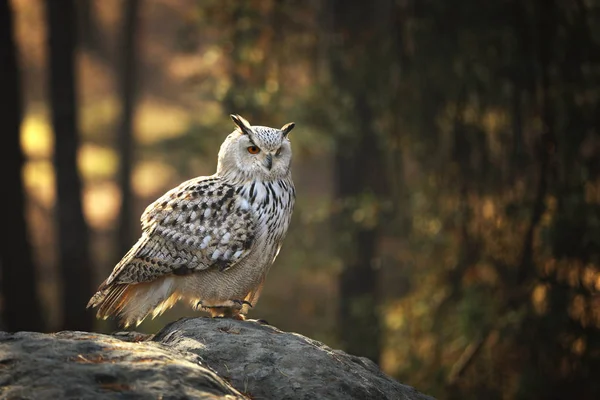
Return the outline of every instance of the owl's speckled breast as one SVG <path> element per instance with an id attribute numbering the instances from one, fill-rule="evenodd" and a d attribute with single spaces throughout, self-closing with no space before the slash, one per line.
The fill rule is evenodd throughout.
<path id="1" fill-rule="evenodd" d="M 189 277 L 181 277 L 179 284 L 183 296 L 192 302 L 201 300 L 204 305 L 218 305 L 232 299 L 246 300 L 253 304 L 257 301 L 265 278 L 277 255 L 288 230 L 295 201 L 295 190 L 291 179 L 268 182 L 255 181 L 249 182 L 238 189 L 239 202 L 247 202 L 247 206 L 252 209 L 252 214 L 257 222 L 253 250 L 245 259 L 223 271 L 216 269 L 209 269 Z"/>

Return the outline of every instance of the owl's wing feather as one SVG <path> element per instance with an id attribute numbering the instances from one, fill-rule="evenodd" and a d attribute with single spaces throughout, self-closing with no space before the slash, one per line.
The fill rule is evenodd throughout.
<path id="1" fill-rule="evenodd" d="M 115 268 L 105 284 L 138 283 L 152 281 L 162 276 L 173 274 L 182 275 L 210 268 L 228 269 L 248 255 L 254 241 L 256 228 L 256 219 L 247 201 L 237 193 L 235 187 L 224 182 L 220 178 L 212 176 L 193 179 L 185 182 L 168 192 L 149 206 L 141 217 L 143 235 Z"/>

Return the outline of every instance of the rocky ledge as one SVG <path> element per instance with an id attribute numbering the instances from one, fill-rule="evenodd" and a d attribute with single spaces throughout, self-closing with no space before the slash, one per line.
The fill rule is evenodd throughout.
<path id="1" fill-rule="evenodd" d="M 298 334 L 283 332 L 271 326 L 252 321 L 241 321 L 226 319 L 195 318 L 182 319 L 167 326 L 156 335 L 144 335 L 132 332 L 109 335 L 72 331 L 67 331 L 50 334 L 27 332 L 12 333 L 0 332 L 0 398 L 13 399 L 266 399 L 391 399 L 423 400 L 432 398 L 417 392 L 414 388 L 399 383 L 386 375 L 370 360 L 350 355 Z"/>

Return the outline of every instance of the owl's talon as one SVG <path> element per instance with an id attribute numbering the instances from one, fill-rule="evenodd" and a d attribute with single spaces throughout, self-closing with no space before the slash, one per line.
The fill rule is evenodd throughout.
<path id="1" fill-rule="evenodd" d="M 232 302 L 241 306 L 245 305 L 244 304 L 249 306 L 251 308 L 254 306 L 249 302 L 245 300 L 232 300 Z"/>

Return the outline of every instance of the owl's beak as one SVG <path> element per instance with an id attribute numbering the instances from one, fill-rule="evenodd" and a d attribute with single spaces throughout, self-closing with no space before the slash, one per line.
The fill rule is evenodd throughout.
<path id="1" fill-rule="evenodd" d="M 269 171 L 272 167 L 272 154 L 267 154 L 265 160 L 265 165 Z"/>

